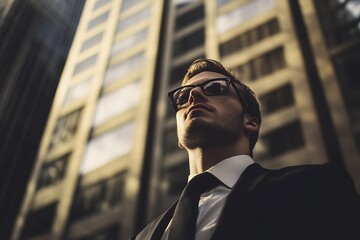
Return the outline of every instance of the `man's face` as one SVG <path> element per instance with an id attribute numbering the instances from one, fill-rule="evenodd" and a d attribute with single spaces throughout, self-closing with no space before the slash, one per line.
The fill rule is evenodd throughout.
<path id="1" fill-rule="evenodd" d="M 193 88 L 190 93 L 187 106 L 180 109 L 176 114 L 177 124 L 177 130 L 179 141 L 179 146 L 189 149 L 200 147 L 206 148 L 215 145 L 227 144 L 228 142 L 237 140 L 243 133 L 243 127 L 244 115 L 242 106 L 236 93 L 231 84 L 230 84 L 228 92 L 222 95 L 212 96 L 206 96 L 200 87 Z M 191 78 L 185 85 L 196 85 L 212 79 L 221 78 L 226 78 L 226 76 L 215 72 L 205 71 Z"/>

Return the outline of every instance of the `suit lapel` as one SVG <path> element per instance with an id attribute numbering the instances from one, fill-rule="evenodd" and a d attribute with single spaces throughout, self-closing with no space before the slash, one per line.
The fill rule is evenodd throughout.
<path id="1" fill-rule="evenodd" d="M 245 169 L 242 175 L 238 179 L 229 195 L 227 197 L 226 203 L 222 212 L 219 218 L 219 223 L 218 221 L 217 227 L 211 239 L 232 239 L 234 236 L 232 231 L 239 232 L 239 220 L 243 213 L 242 209 L 246 206 L 245 202 L 247 197 L 258 185 L 266 176 L 269 170 L 263 168 L 258 164 L 254 163 Z"/>

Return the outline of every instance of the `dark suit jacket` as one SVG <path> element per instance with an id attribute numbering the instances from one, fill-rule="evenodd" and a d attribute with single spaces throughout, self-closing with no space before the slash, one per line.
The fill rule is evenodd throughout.
<path id="1" fill-rule="evenodd" d="M 338 169 L 329 164 L 321 165 L 310 165 L 289 167 L 277 170 L 267 170 L 256 164 L 252 164 L 242 174 L 228 196 L 217 226 L 211 239 L 221 240 L 242 239 L 275 239 L 279 240 L 322 239 L 360 239 L 360 199 L 349 176 L 344 170 Z M 161 239 L 162 234 L 172 217 L 176 203 L 132 239 Z"/>

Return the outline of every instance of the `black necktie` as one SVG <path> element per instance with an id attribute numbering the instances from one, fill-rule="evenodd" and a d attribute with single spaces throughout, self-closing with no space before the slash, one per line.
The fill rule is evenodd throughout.
<path id="1" fill-rule="evenodd" d="M 194 239 L 196 230 L 196 223 L 198 212 L 198 205 L 201 194 L 221 184 L 220 180 L 219 180 L 211 174 L 206 172 L 196 176 L 192 179 L 190 181 L 183 191 L 180 197 L 174 213 L 172 221 L 169 230 L 168 240 L 190 240 Z"/>

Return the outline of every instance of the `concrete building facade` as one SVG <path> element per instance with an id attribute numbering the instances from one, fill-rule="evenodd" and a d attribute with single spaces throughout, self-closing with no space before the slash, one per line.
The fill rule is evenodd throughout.
<path id="1" fill-rule="evenodd" d="M 88 0 L 62 77 L 38 154 L 38 159 L 14 233 L 14 239 L 36 237 L 40 239 L 127 239 L 170 205 L 179 195 L 186 182 L 188 171 L 187 154 L 177 147 L 175 115 L 167 99 L 167 92 L 179 86 L 189 64 L 195 59 L 205 57 L 219 60 L 255 91 L 260 102 L 263 118 L 259 141 L 254 151 L 254 159 L 265 167 L 276 168 L 292 165 L 331 162 L 339 167 L 345 167 L 351 174 L 359 191 L 360 183 L 360 172 L 358 130 L 358 84 L 352 71 L 358 56 L 352 53 L 359 48 L 359 29 L 355 27 L 360 14 L 344 23 L 352 33 L 351 43 L 346 40 L 329 40 L 328 36 L 338 35 L 328 26 L 327 11 L 351 11 L 349 6 L 356 1 L 328 1 L 324 10 L 314 2 L 305 0 L 290 1 L 276 0 L 199 0 L 195 1 L 119 0 Z M 48 224 L 45 230 L 34 225 L 34 219 L 43 219 Z"/>

